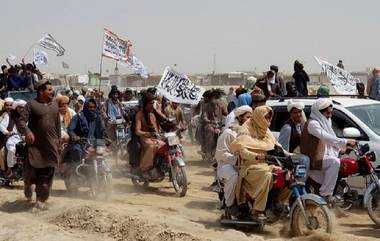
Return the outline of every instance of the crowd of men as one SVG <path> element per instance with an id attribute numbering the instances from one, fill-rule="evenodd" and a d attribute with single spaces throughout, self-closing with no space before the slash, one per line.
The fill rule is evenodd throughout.
<path id="1" fill-rule="evenodd" d="M 330 202 L 334 201 L 333 192 L 339 169 L 338 150 L 355 144 L 354 140 L 338 139 L 330 126 L 334 103 L 328 98 L 319 98 L 312 107 L 310 119 L 306 120 L 303 110 L 303 102 L 288 102 L 289 118 L 281 129 L 279 140 L 275 139 L 269 128 L 273 115 L 272 109 L 266 105 L 267 99 L 278 96 L 296 97 L 308 95 L 307 83 L 309 79 L 300 62 L 295 60 L 293 80 L 285 83 L 280 74 L 277 66 L 272 66 L 263 78 L 258 79 L 254 85 L 247 88 L 240 87 L 236 89 L 231 88 L 227 96 L 219 89 L 207 90 L 198 106 L 180 105 L 159 95 L 155 88 L 148 88 L 138 93 L 128 88 L 122 91 L 116 86 L 112 86 L 108 96 L 96 89 L 83 88 L 79 90 L 67 89 L 55 94 L 52 84 L 47 80 L 34 77 L 38 71 L 33 64 L 18 67 L 14 66 L 2 68 L 1 80 L 6 79 L 7 87 L 13 87 L 14 72 L 28 80 L 31 88 L 37 90 L 37 98 L 26 102 L 22 100 L 4 99 L 0 121 L 1 143 L 7 150 L 5 161 L 1 166 L 7 177 L 11 177 L 15 158 L 15 145 L 22 140 L 23 134 L 28 145 L 28 160 L 24 169 L 25 195 L 29 201 L 32 196 L 32 184 L 36 185 L 37 208 L 45 209 L 54 177 L 55 167 L 64 174 L 66 162 L 74 160 L 78 161 L 86 155 L 85 147 L 78 141 L 82 138 L 93 139 L 104 139 L 109 145 L 116 139 L 114 120 L 125 119 L 132 133 L 128 148 L 131 161 L 136 162 L 141 175 L 148 175 L 154 164 L 154 157 L 163 143 L 156 134 L 171 128 L 188 131 L 190 140 L 201 145 L 201 153 L 205 160 L 217 160 L 217 176 L 225 182 L 225 196 L 227 208 L 233 216 L 238 212 L 237 205 L 245 200 L 245 193 L 256 198 L 254 218 L 265 219 L 264 211 L 272 182 L 272 170 L 277 167 L 266 164 L 266 153 L 277 146 L 284 155 L 289 157 L 295 162 L 304 164 L 308 170 L 308 175 L 321 184 L 320 194 Z M 367 92 L 375 98 L 379 96 L 380 69 L 375 68 Z M 133 107 L 125 106 L 123 102 L 137 99 L 138 105 Z M 61 150 L 64 142 L 68 144 L 65 150 Z"/>

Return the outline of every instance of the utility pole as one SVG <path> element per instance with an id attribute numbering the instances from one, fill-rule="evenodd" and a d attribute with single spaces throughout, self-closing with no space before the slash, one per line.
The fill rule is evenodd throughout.
<path id="1" fill-rule="evenodd" d="M 213 56 L 213 69 L 212 73 L 215 74 L 216 72 L 216 53 L 214 53 Z"/>

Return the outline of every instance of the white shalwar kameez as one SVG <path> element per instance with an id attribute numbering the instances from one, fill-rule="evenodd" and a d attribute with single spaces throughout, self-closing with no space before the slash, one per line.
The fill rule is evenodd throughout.
<path id="1" fill-rule="evenodd" d="M 217 174 L 218 178 L 223 180 L 224 186 L 224 191 L 225 201 L 228 208 L 233 205 L 235 198 L 235 191 L 238 179 L 238 172 L 236 167 L 237 157 L 236 155 L 232 154 L 229 147 L 231 143 L 235 140 L 237 136 L 237 132 L 236 132 L 230 128 L 226 128 L 223 132 L 218 139 L 217 144 L 216 150 L 215 157 L 218 163 Z"/>
<path id="2" fill-rule="evenodd" d="M 339 150 L 346 148 L 347 140 L 339 138 L 335 136 L 324 130 L 319 122 L 315 120 L 310 120 L 308 127 L 308 132 L 312 135 L 316 137 L 325 144 L 325 152 L 324 157 L 322 163 L 322 170 L 310 170 L 310 177 L 314 180 L 321 184 L 320 193 L 321 196 L 328 196 L 332 195 L 335 187 L 338 176 L 340 165 L 340 161 L 338 157 Z"/>
<path id="3" fill-rule="evenodd" d="M 9 118 L 10 118 L 9 114 L 6 114 L 0 124 L 0 130 L 5 136 L 9 133 L 13 134 L 8 138 L 6 142 L 7 154 L 7 162 L 8 168 L 13 168 L 16 162 L 15 157 L 16 148 L 16 144 L 22 141 L 21 136 L 17 129 L 16 124 L 14 126 L 12 131 L 7 130 L 9 122 Z"/>

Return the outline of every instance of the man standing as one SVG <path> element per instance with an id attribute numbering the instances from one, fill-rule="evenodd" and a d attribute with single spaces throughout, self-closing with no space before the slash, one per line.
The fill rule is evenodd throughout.
<path id="1" fill-rule="evenodd" d="M 279 85 L 280 89 L 280 94 L 281 96 L 285 96 L 286 94 L 286 88 L 285 83 L 283 77 L 279 74 L 279 70 L 278 66 L 274 65 L 271 65 L 269 69 L 275 73 L 275 82 Z"/>
<path id="2" fill-rule="evenodd" d="M 236 139 L 237 135 L 238 128 L 242 125 L 251 117 L 252 111 L 251 107 L 247 105 L 236 108 L 234 111 L 233 111 L 238 122 L 236 125 L 234 124 L 225 129 L 219 138 L 218 138 L 215 156 L 218 164 L 217 169 L 217 175 L 219 179 L 223 180 L 224 184 L 224 194 L 227 211 L 231 215 L 236 216 L 238 212 L 238 209 L 235 202 L 235 191 L 238 178 L 237 162 L 238 156 L 234 154 L 230 151 L 230 144 Z"/>
<path id="3" fill-rule="evenodd" d="M 310 80 L 308 75 L 304 70 L 304 65 L 297 60 L 294 63 L 294 71 L 293 77 L 295 81 L 296 88 L 300 95 L 301 96 L 308 96 L 308 92 L 307 83 L 311 81 Z"/>
<path id="4" fill-rule="evenodd" d="M 53 101 L 54 93 L 52 85 L 48 80 L 41 80 L 37 85 L 37 98 L 27 103 L 17 123 L 19 131 L 26 136 L 26 140 L 28 147 L 28 159 L 25 165 L 24 174 L 24 193 L 27 199 L 31 201 L 32 193 L 32 184 L 36 185 L 35 191 L 36 193 L 36 208 L 43 210 L 47 208 L 45 203 L 49 196 L 51 187 L 53 182 L 54 173 L 54 169 L 57 165 L 59 158 L 61 138 L 60 118 L 58 108 L 57 102 Z"/>
<path id="5" fill-rule="evenodd" d="M 367 88 L 367 94 L 372 98 L 377 99 L 375 100 L 380 100 L 380 67 L 376 68 L 374 68 L 373 73 L 373 78 L 368 81 Z"/>
<path id="6" fill-rule="evenodd" d="M 344 70 L 344 67 L 342 59 L 341 61 L 340 59 L 337 65 L 337 67 L 338 67 Z"/>
<path id="7" fill-rule="evenodd" d="M 263 79 L 261 79 L 256 82 L 256 86 L 263 90 L 264 93 L 267 98 L 272 97 L 279 96 L 281 95 L 281 91 L 280 87 L 278 83 L 276 83 L 275 74 L 275 72 L 273 71 L 268 71 L 266 75 Z"/>

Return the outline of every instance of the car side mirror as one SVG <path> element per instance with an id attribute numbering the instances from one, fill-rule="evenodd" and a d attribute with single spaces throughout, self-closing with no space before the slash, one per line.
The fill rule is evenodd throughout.
<path id="1" fill-rule="evenodd" d="M 361 133 L 360 132 L 357 128 L 353 127 L 347 127 L 349 128 L 344 128 L 343 131 L 343 136 L 346 138 L 357 138 L 361 137 Z"/>

